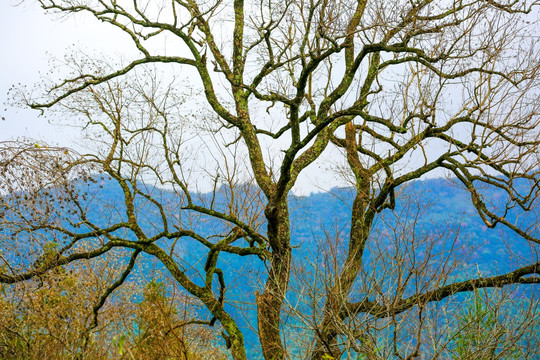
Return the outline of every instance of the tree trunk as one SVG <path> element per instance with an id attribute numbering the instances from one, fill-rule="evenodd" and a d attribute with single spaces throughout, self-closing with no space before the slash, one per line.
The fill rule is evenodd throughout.
<path id="1" fill-rule="evenodd" d="M 269 205 L 265 213 L 268 220 L 268 237 L 272 253 L 271 266 L 265 286 L 264 292 L 260 295 L 256 294 L 257 298 L 258 322 L 259 335 L 264 358 L 267 360 L 280 360 L 285 359 L 285 353 L 280 334 L 280 319 L 281 309 L 288 286 L 290 269 L 291 257 L 289 219 L 289 213 L 286 199 L 279 202 L 277 206 Z"/>

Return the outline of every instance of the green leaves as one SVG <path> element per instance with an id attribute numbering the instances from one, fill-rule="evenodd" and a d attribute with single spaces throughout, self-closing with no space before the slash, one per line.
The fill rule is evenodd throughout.
<path id="1" fill-rule="evenodd" d="M 481 295 L 479 290 L 475 290 L 472 298 L 457 320 L 457 328 L 454 334 L 454 348 L 452 352 L 452 359 L 470 359 L 487 360 L 500 357 L 502 354 L 504 359 L 517 359 L 521 358 L 521 353 L 515 344 L 511 343 L 510 339 L 507 339 L 507 330 L 505 326 L 499 318 L 496 310 L 490 307 L 489 302 Z"/>
<path id="2" fill-rule="evenodd" d="M 113 343 L 118 350 L 119 355 L 123 355 L 124 351 L 124 344 L 126 339 L 125 335 L 121 335 L 121 336 L 113 338 Z"/>

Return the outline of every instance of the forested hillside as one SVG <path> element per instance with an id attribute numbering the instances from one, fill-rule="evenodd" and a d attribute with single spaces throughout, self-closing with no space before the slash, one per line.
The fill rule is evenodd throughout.
<path id="1" fill-rule="evenodd" d="M 126 278 L 127 286 L 109 298 L 100 316 L 105 317 L 105 323 L 94 326 L 92 310 L 82 304 L 98 302 L 102 278 L 112 276 L 125 264 L 116 255 L 101 261 L 89 261 L 82 267 L 68 266 L 38 279 L 25 287 L 3 285 L 1 298 L 0 353 L 4 358 L 23 359 L 30 354 L 52 358 L 75 358 L 82 348 L 96 358 L 110 359 L 123 358 L 128 354 L 137 359 L 218 359 L 225 354 L 226 345 L 219 335 L 219 325 L 206 329 L 190 321 L 196 316 L 210 319 L 211 315 L 199 306 L 167 276 L 164 266 L 147 257 L 136 266 L 134 272 Z M 539 248 L 529 246 L 510 231 L 489 232 L 468 201 L 467 192 L 450 179 L 432 179 L 413 183 L 401 190 L 400 199 L 393 213 L 379 221 L 369 245 L 367 258 L 374 258 L 365 269 L 365 276 L 381 273 L 388 278 L 396 276 L 396 266 L 403 266 L 409 252 L 415 252 L 419 260 L 457 262 L 447 276 L 448 284 L 471 275 L 486 277 L 505 273 L 525 264 L 527 259 L 537 254 Z M 314 303 L 301 303 L 299 294 L 312 291 L 311 297 L 317 302 L 317 286 L 323 288 L 328 280 L 328 267 L 343 265 L 343 253 L 346 246 L 353 195 L 351 188 L 335 188 L 330 191 L 291 197 L 292 242 L 297 260 L 288 298 L 291 315 L 299 312 L 308 318 L 314 311 Z M 464 305 L 452 298 L 440 307 L 460 321 L 470 321 L 460 316 L 475 316 L 472 326 L 480 326 L 476 322 L 489 322 L 505 333 L 511 318 L 524 326 L 510 343 L 510 354 L 520 354 L 521 347 L 535 347 L 538 342 L 538 319 L 540 315 L 536 303 L 538 289 L 515 286 L 508 289 L 477 293 L 466 302 L 477 314 L 462 313 Z M 245 333 L 248 356 L 255 360 L 262 356 L 256 333 L 255 291 L 260 290 L 265 271 L 264 265 L 233 255 L 223 254 L 218 263 L 227 285 L 227 308 L 236 318 Z M 91 220 L 104 226 L 122 213 L 125 206 L 121 189 L 113 181 L 97 177 L 87 184 L 77 183 L 78 191 L 86 193 Z M 187 264 L 207 261 L 205 247 L 187 238 L 178 241 L 179 257 Z M 143 232 L 152 233 L 161 220 L 148 203 L 141 202 Z M 210 237 L 223 225 L 218 222 L 202 218 L 191 219 L 195 232 Z M 300 345 L 294 339 L 302 338 L 306 324 L 299 319 L 289 324 L 288 332 L 292 339 L 288 344 L 293 352 L 301 353 Z M 207 194 L 192 194 L 202 203 L 213 200 L 217 209 L 227 202 L 227 189 L 223 188 Z M 434 326 L 446 329 L 440 336 L 449 336 L 459 325 L 440 317 Z M 176 194 L 157 188 L 150 191 L 165 203 L 174 203 Z M 534 212 L 519 221 L 534 227 L 539 213 Z M 380 252 L 405 258 L 392 262 L 381 261 Z M 446 348 L 455 350 L 462 338 L 449 338 Z M 193 269 L 186 269 L 187 274 L 196 278 L 200 275 Z M 505 340 L 495 344 L 504 355 Z M 497 192 L 487 192 L 486 198 L 496 199 Z M 379 341 L 389 336 L 382 330 Z M 486 342 L 494 334 L 484 334 Z M 359 283 L 357 291 L 366 291 Z M 52 251 L 57 244 L 49 242 Z M 90 341 L 88 331 L 94 331 Z"/>

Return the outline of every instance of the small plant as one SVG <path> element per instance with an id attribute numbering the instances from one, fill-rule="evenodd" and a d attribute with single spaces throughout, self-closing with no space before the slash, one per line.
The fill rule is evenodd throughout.
<path id="1" fill-rule="evenodd" d="M 522 358 L 521 353 L 517 347 L 512 341 L 508 335 L 506 327 L 499 318 L 496 310 L 490 307 L 489 303 L 486 299 L 487 293 L 483 297 L 479 290 L 475 290 L 469 303 L 461 313 L 457 320 L 457 328 L 454 334 L 454 342 L 455 346 L 452 350 L 452 359 L 472 359 L 485 360 L 498 358 L 511 359 L 518 359 Z"/>

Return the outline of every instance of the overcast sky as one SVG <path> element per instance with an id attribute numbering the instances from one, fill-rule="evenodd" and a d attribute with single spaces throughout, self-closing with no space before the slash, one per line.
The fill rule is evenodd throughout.
<path id="1" fill-rule="evenodd" d="M 117 40 L 103 24 L 98 24 L 92 19 L 77 16 L 76 18 L 60 19 L 56 16 L 47 16 L 39 6 L 31 1 L 15 7 L 16 1 L 9 0 L 0 2 L 0 22 L 2 29 L 0 33 L 0 101 L 2 106 L 0 110 L 0 118 L 5 118 L 1 123 L 0 140 L 7 140 L 23 137 L 27 137 L 46 142 L 70 146 L 74 145 L 74 135 L 71 129 L 51 125 L 34 110 L 26 110 L 15 108 L 5 103 L 8 99 L 7 91 L 12 85 L 20 83 L 31 87 L 40 80 L 40 73 L 46 73 L 49 69 L 49 60 L 53 57 L 62 58 L 64 54 L 69 53 L 69 48 L 75 46 L 102 52 L 119 51 Z"/>
<path id="2" fill-rule="evenodd" d="M 61 19 L 53 15 L 48 15 L 32 0 L 16 6 L 17 0 L 0 1 L 0 22 L 2 29 L 0 33 L 0 110 L 0 122 L 0 141 L 26 137 L 45 143 L 72 147 L 79 150 L 78 132 L 72 128 L 50 124 L 34 110 L 15 108 L 6 103 L 8 89 L 14 84 L 20 83 L 31 87 L 38 82 L 42 73 L 46 73 L 50 69 L 49 61 L 52 57 L 61 58 L 76 48 L 84 49 L 91 54 L 100 53 L 108 54 L 114 58 L 134 52 L 131 42 L 111 26 L 80 14 L 66 19 Z M 305 194 L 313 191 L 346 185 L 324 170 L 334 162 L 326 158 L 316 162 L 299 178 L 299 186 L 295 187 L 295 192 Z"/>
<path id="3" fill-rule="evenodd" d="M 30 88 L 39 81 L 41 74 L 47 73 L 51 57 L 61 58 L 74 47 L 86 49 L 91 53 L 103 53 L 116 56 L 132 52 L 132 47 L 122 48 L 119 44 L 131 44 L 123 39 L 123 34 L 114 30 L 108 25 L 97 21 L 92 18 L 78 16 L 61 19 L 56 16 L 47 15 L 35 2 L 31 1 L 15 6 L 19 1 L 9 0 L 0 2 L 0 22 L 2 29 L 0 33 L 0 120 L 0 141 L 11 140 L 19 138 L 31 138 L 37 142 L 70 147 L 80 150 L 77 131 L 68 127 L 49 124 L 45 118 L 39 116 L 39 112 L 35 110 L 17 108 L 7 104 L 8 98 L 7 92 L 12 85 L 20 83 Z M 297 194 L 306 194 L 335 186 L 336 182 L 329 177 L 320 178 L 322 164 L 316 164 L 309 169 L 300 181 L 301 185 L 294 189 Z"/>

